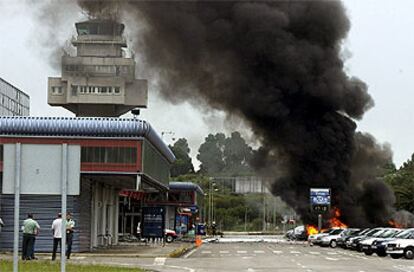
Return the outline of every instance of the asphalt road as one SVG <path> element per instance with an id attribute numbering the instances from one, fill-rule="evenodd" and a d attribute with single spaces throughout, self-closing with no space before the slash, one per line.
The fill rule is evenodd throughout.
<path id="1" fill-rule="evenodd" d="M 250 243 L 234 242 L 232 243 L 212 243 L 204 244 L 199 248 L 183 258 L 114 258 L 96 259 L 96 263 L 103 263 L 133 267 L 142 267 L 151 270 L 163 272 L 174 272 L 181 271 L 194 272 L 217 271 L 236 271 L 257 272 L 266 271 L 297 272 L 346 272 L 350 271 L 355 272 L 414 272 L 414 260 L 407 260 L 403 259 L 395 260 L 388 257 L 382 258 L 375 256 L 366 256 L 362 253 L 340 249 L 322 248 L 318 246 L 313 247 L 303 244 L 275 243 Z"/>

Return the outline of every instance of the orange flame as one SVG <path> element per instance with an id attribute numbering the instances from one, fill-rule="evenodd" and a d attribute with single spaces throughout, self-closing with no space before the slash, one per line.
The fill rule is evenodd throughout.
<path id="1" fill-rule="evenodd" d="M 329 221 L 330 227 L 343 228 L 347 228 L 348 226 L 339 219 L 341 215 L 341 213 L 339 209 L 335 207 L 334 209 L 333 207 L 333 216 Z"/>
<path id="2" fill-rule="evenodd" d="M 310 236 L 308 235 L 318 234 L 318 230 L 317 227 L 316 227 L 312 225 L 307 225 L 306 227 L 307 235 Z"/>
<path id="3" fill-rule="evenodd" d="M 399 228 L 403 228 L 403 225 L 398 223 L 393 220 L 389 220 L 388 223 L 391 227 Z"/>

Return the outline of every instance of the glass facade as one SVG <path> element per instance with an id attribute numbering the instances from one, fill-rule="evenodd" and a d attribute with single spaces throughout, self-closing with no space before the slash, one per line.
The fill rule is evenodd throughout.
<path id="1" fill-rule="evenodd" d="M 1 78 L 0 79 L 0 116 L 28 116 L 30 113 L 30 100 L 29 96 L 12 85 Z"/>
<path id="2" fill-rule="evenodd" d="M 110 163 L 131 164 L 135 164 L 137 161 L 137 149 L 132 147 L 82 147 L 81 152 L 81 161 L 91 163 Z"/>

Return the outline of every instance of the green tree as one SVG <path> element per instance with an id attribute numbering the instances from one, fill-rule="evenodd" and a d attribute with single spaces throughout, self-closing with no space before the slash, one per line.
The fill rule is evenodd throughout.
<path id="1" fill-rule="evenodd" d="M 175 142 L 173 146 L 169 146 L 176 158 L 176 161 L 172 164 L 171 169 L 171 175 L 172 177 L 176 177 L 180 175 L 186 175 L 184 174 L 194 173 L 194 168 L 190 155 L 189 156 L 190 150 L 187 140 L 184 138 L 180 138 Z"/>
<path id="2" fill-rule="evenodd" d="M 229 175 L 242 175 L 250 173 L 252 171 L 248 163 L 252 156 L 253 150 L 245 141 L 242 137 L 240 133 L 236 131 L 231 134 L 231 136 L 225 139 L 223 153 L 225 165 L 223 171 Z"/>
<path id="3" fill-rule="evenodd" d="M 197 159 L 201 162 L 200 169 L 200 173 L 205 173 L 210 175 L 214 175 L 218 173 L 221 173 L 225 166 L 225 163 L 223 158 L 223 154 L 225 139 L 225 135 L 222 133 L 217 133 L 216 135 L 210 134 L 205 138 L 205 142 L 200 146 L 199 150 L 199 154 L 197 155 Z"/>
<path id="4" fill-rule="evenodd" d="M 387 173 L 384 177 L 384 180 L 393 188 L 396 198 L 396 208 L 406 210 L 410 212 L 414 212 L 414 153 L 410 159 L 406 162 L 397 170 L 391 166 L 387 168 Z"/>

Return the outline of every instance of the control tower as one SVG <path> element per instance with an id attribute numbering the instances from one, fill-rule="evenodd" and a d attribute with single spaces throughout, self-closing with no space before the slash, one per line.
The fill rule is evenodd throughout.
<path id="1" fill-rule="evenodd" d="M 147 108 L 148 93 L 147 80 L 135 79 L 135 59 L 125 57 L 123 48 L 128 47 L 123 36 L 124 25 L 110 20 L 88 20 L 88 21 L 76 23 L 77 37 L 72 40 L 77 52 L 76 56 L 63 55 L 62 60 L 62 77 L 48 77 L 48 104 L 52 106 L 61 106 L 76 114 L 76 116 L 93 116 L 118 117 L 134 108 Z"/>

